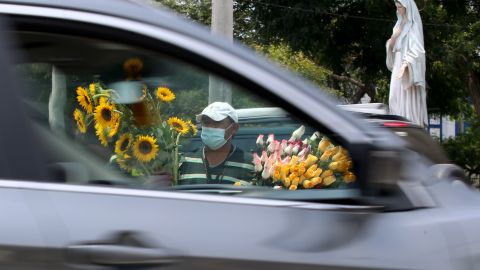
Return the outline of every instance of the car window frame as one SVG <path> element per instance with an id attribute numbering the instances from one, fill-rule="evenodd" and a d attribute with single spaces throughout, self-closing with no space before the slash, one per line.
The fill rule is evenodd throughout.
<path id="1" fill-rule="evenodd" d="M 0 4 L 1 9 L 0 14 L 7 14 L 11 19 L 32 31 L 73 35 L 84 37 L 99 38 L 107 41 L 136 46 L 145 49 L 166 54 L 171 54 L 173 58 L 190 63 L 240 85 L 264 96 L 271 96 L 270 100 L 298 117 L 302 117 L 305 123 L 317 128 L 325 135 L 338 134 L 336 140 L 350 151 L 352 159 L 356 167 L 355 171 L 362 190 L 366 187 L 369 171 L 369 153 L 374 149 L 392 151 L 400 151 L 404 143 L 391 133 L 374 126 L 361 125 L 358 119 L 337 108 L 330 98 L 323 94 L 307 83 L 277 69 L 268 67 L 262 62 L 256 62 L 249 58 L 242 58 L 245 52 L 237 49 L 231 50 L 225 41 L 212 37 L 213 42 L 206 42 L 177 31 L 146 23 L 102 14 L 93 14 L 75 10 L 61 10 L 49 7 L 30 7 L 26 9 L 22 5 L 8 4 Z M 99 36 L 99 27 L 103 29 Z M 129 31 L 125 30 L 124 26 L 128 26 Z M 130 37 L 125 39 L 125 33 Z M 295 93 L 295 99 L 290 98 Z M 322 128 L 319 123 L 324 124 Z"/>

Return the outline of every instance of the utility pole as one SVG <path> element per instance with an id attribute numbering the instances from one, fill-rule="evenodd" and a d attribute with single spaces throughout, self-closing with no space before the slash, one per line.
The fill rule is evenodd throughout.
<path id="1" fill-rule="evenodd" d="M 66 104 L 66 76 L 64 72 L 56 66 L 52 66 L 52 91 L 50 95 L 48 106 L 49 116 L 49 123 L 52 130 L 56 132 L 61 134 L 65 134 L 65 126 L 64 111 Z"/>
<path id="2" fill-rule="evenodd" d="M 221 35 L 225 37 L 229 40 L 233 42 L 233 0 L 212 0 L 212 11 L 211 28 L 213 34 Z M 209 95 L 208 102 L 209 104 L 216 101 L 222 101 L 227 102 L 231 104 L 232 98 L 231 87 L 230 83 L 224 80 L 210 74 L 209 81 Z"/>

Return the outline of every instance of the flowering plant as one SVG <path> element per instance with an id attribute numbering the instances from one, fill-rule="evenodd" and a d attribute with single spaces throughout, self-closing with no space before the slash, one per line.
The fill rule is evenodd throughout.
<path id="1" fill-rule="evenodd" d="M 112 151 L 110 162 L 116 162 L 120 168 L 134 176 L 146 176 L 162 172 L 166 172 L 172 175 L 172 184 L 176 184 L 178 178 L 179 156 L 178 149 L 181 137 L 190 134 L 196 135 L 198 128 L 189 120 L 185 120 L 178 117 L 164 114 L 172 104 L 176 97 L 170 89 L 164 86 L 157 87 L 153 97 L 147 86 L 140 83 L 127 85 L 139 87 L 143 89 L 127 89 L 133 92 L 137 91 L 142 94 L 135 103 L 127 104 L 119 102 L 119 93 L 114 89 L 109 89 L 100 82 L 90 83 L 87 89 L 81 86 L 76 88 L 77 100 L 81 108 L 76 108 L 73 113 L 79 132 L 84 135 L 91 125 L 101 145 L 108 148 Z M 137 78 L 143 64 L 140 59 L 134 58 L 126 61 L 124 67 L 129 79 Z"/>
<path id="2" fill-rule="evenodd" d="M 335 146 L 328 138 L 324 136 L 320 139 L 320 135 L 317 131 L 311 136 L 302 141 L 302 137 L 306 131 L 303 125 L 293 132 L 290 139 L 279 141 L 275 139 L 273 134 L 268 135 L 268 139 L 264 140 L 264 134 L 259 135 L 256 142 L 261 152 L 262 153 L 253 153 L 253 161 L 255 168 L 255 175 L 253 181 L 256 185 L 270 185 L 277 189 L 286 188 L 290 190 L 320 188 L 329 188 L 338 187 L 351 184 L 356 180 L 356 176 L 351 172 L 352 166 L 352 162 L 347 151 L 340 146 Z"/>

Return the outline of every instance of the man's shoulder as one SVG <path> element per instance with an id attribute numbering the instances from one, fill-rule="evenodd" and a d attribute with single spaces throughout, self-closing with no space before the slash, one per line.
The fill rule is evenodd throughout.
<path id="1" fill-rule="evenodd" d="M 234 160 L 240 162 L 251 163 L 252 159 L 252 154 L 244 151 L 244 150 L 238 147 L 235 147 L 235 149 L 231 156 L 230 156 L 229 160 Z"/>

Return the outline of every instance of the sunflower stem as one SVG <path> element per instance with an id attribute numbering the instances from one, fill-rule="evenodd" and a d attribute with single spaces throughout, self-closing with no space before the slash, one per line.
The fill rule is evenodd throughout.
<path id="1" fill-rule="evenodd" d="M 178 133 L 175 143 L 174 155 L 173 164 L 173 175 L 172 184 L 173 186 L 177 185 L 178 179 L 179 170 L 178 166 L 179 162 L 178 151 L 180 136 L 182 134 Z"/>

